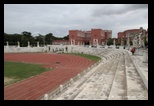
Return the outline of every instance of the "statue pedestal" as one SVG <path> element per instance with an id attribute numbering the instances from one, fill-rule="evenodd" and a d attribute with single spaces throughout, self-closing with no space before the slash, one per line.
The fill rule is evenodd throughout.
<path id="1" fill-rule="evenodd" d="M 124 46 L 119 46 L 119 49 L 124 49 Z"/>
<path id="2" fill-rule="evenodd" d="M 100 48 L 100 45 L 97 45 L 97 48 Z"/>
<path id="3" fill-rule="evenodd" d="M 115 49 L 116 47 L 114 44 L 112 48 Z"/>

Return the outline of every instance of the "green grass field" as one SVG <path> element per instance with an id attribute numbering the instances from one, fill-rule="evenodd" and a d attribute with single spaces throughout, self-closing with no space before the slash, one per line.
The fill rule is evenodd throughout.
<path id="1" fill-rule="evenodd" d="M 96 62 L 100 60 L 101 58 L 97 56 L 87 54 L 83 54 L 73 53 L 66 53 L 69 54 L 74 55 L 81 56 L 85 58 L 89 59 Z"/>
<path id="2" fill-rule="evenodd" d="M 18 62 L 14 62 L 4 61 L 4 81 L 6 76 L 6 78 L 9 78 L 13 79 L 12 81 L 8 83 L 7 81 L 6 84 L 3 85 L 9 85 L 7 84 L 13 83 L 17 81 L 22 80 L 29 77 L 34 76 L 43 72 L 51 70 L 52 69 L 45 68 L 40 65 L 36 64 L 22 63 Z"/>
<path id="3" fill-rule="evenodd" d="M 19 62 L 14 62 L 4 61 L 4 84 L 5 86 L 9 84 L 11 84 L 18 81 L 22 80 L 29 77 L 34 76 L 43 72 L 45 72 L 50 70 L 52 69 L 45 68 L 40 65 L 36 64 L 23 63 Z M 102 58 L 93 55 L 85 54 L 84 54 L 68 53 L 66 54 L 73 55 L 81 56 L 83 57 L 91 60 L 96 62 L 100 60 Z"/>

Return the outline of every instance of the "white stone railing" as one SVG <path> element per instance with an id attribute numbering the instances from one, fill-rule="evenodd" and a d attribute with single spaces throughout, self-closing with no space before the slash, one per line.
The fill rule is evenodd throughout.
<path id="1" fill-rule="evenodd" d="M 148 63 L 148 50 L 143 50 L 143 61 L 144 63 Z"/>
<path id="2" fill-rule="evenodd" d="M 4 46 L 4 53 L 24 53 L 28 52 L 26 53 L 31 52 L 46 52 L 47 50 L 47 48 L 45 47 L 22 47 L 10 46 L 8 47 Z"/>

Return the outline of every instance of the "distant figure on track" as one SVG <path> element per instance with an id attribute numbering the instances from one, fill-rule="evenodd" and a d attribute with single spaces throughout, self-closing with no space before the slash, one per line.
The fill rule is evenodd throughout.
<path id="1" fill-rule="evenodd" d="M 66 45 L 65 50 L 66 48 L 66 52 L 68 52 L 68 47 Z"/>

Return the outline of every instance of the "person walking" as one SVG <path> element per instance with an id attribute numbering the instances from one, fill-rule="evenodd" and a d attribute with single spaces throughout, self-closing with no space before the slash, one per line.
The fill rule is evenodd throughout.
<path id="1" fill-rule="evenodd" d="M 134 46 L 131 50 L 132 54 L 133 55 L 134 55 L 135 49 L 135 48 Z"/>

